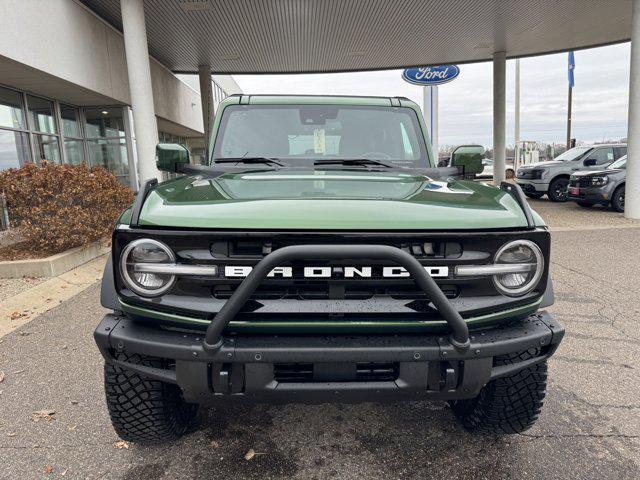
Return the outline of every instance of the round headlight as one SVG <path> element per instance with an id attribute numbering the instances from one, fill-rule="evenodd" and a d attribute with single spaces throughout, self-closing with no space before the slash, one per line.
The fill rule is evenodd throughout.
<path id="1" fill-rule="evenodd" d="M 494 262 L 497 265 L 513 265 L 513 272 L 497 274 L 493 277 L 496 288 L 502 293 L 509 296 L 520 296 L 529 292 L 537 285 L 544 271 L 544 258 L 540 249 L 535 243 L 527 240 L 516 240 L 503 245 L 497 253 Z"/>
<path id="2" fill-rule="evenodd" d="M 120 268 L 122 277 L 127 287 L 137 294 L 144 296 L 158 296 L 169 290 L 175 282 L 175 275 L 154 273 L 152 268 L 147 268 L 150 264 L 175 263 L 175 256 L 171 249 L 160 241 L 149 239 L 138 239 L 129 243 L 123 250 L 120 261 Z"/>

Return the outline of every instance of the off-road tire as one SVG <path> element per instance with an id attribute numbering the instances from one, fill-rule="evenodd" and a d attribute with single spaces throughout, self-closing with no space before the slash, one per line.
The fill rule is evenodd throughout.
<path id="1" fill-rule="evenodd" d="M 569 179 L 564 177 L 560 177 L 553 180 L 550 184 L 548 190 L 547 195 L 550 201 L 555 202 L 566 202 L 568 198 L 568 191 Z M 563 190 L 562 185 L 565 185 Z"/>
<path id="2" fill-rule="evenodd" d="M 450 403 L 452 410 L 465 429 L 474 433 L 507 434 L 521 433 L 533 426 L 541 410 L 546 391 L 547 368 L 546 361 L 518 371 L 511 375 L 493 380 L 483 387 L 478 396 L 472 399 L 454 401 Z M 539 355 L 538 348 L 523 352 L 501 356 L 494 358 L 494 366 L 516 363 Z"/>
<path id="3" fill-rule="evenodd" d="M 543 197 L 544 195 L 544 193 L 534 192 L 524 192 L 527 197 L 534 199 L 539 199 Z"/>
<path id="4" fill-rule="evenodd" d="M 117 434 L 124 440 L 142 443 L 158 443 L 175 440 L 182 436 L 193 423 L 197 413 L 198 406 L 184 401 L 180 389 L 175 385 L 145 378 L 129 369 L 107 362 L 104 367 L 104 376 L 106 401 L 113 426 Z M 136 355 L 117 354 L 118 360 L 160 368 L 165 367 L 161 359 Z"/>
<path id="5" fill-rule="evenodd" d="M 620 213 L 624 212 L 625 190 L 625 185 L 620 185 L 622 186 L 617 187 L 612 196 L 610 204 L 613 210 Z"/>
<path id="6" fill-rule="evenodd" d="M 581 207 L 588 208 L 593 207 L 595 204 L 591 202 L 585 201 L 578 201 L 575 203 Z"/>

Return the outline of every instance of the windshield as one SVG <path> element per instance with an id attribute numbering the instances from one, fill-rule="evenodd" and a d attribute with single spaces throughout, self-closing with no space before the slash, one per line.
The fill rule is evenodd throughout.
<path id="1" fill-rule="evenodd" d="M 405 107 L 388 107 L 341 105 L 231 105 L 224 110 L 213 151 L 213 160 L 255 157 L 263 157 L 280 160 L 288 166 L 312 166 L 316 160 L 364 159 L 377 160 L 396 167 L 423 168 L 430 166 L 427 150 L 415 110 Z"/>
<path id="2" fill-rule="evenodd" d="M 591 147 L 575 147 L 566 151 L 553 159 L 556 161 L 572 161 L 577 159 L 584 155 L 587 152 L 593 148 Z"/>
<path id="3" fill-rule="evenodd" d="M 627 156 L 626 155 L 622 157 L 621 157 L 606 168 L 609 169 L 626 169 Z"/>

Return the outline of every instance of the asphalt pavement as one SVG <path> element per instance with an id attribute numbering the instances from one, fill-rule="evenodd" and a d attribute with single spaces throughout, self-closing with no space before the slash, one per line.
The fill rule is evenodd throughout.
<path id="1" fill-rule="evenodd" d="M 639 304 L 640 226 L 619 221 L 609 228 L 560 225 L 553 235 L 552 269 L 557 303 L 550 309 L 567 327 L 566 339 L 550 362 L 548 394 L 539 423 L 525 434 L 501 437 L 472 435 L 461 429 L 444 403 L 411 402 L 398 404 L 241 406 L 203 411 L 196 429 L 175 444 L 151 447 L 119 444 L 109 420 L 103 396 L 102 359 L 94 345 L 91 333 L 105 311 L 99 305 L 97 284 L 0 339 L 0 368 L 6 375 L 0 386 L 0 479 L 62 478 L 173 479 L 225 478 L 230 479 L 340 479 L 513 478 L 636 479 L 640 477 L 640 361 Z M 575 224 L 574 214 L 575 206 L 559 206 Z M 250 449 L 256 453 L 250 461 L 244 457 Z M 546 203 L 538 211 L 554 207 Z M 591 215 L 609 215 L 604 210 Z"/>

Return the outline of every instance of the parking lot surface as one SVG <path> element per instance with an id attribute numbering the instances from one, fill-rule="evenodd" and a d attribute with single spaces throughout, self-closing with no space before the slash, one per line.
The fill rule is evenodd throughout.
<path id="1" fill-rule="evenodd" d="M 174 444 L 150 447 L 118 444 L 107 415 L 102 386 L 102 360 L 93 342 L 92 331 L 105 311 L 99 305 L 98 284 L 0 339 L 0 369 L 6 373 L 0 389 L 0 478 L 14 479 L 35 478 L 193 479 L 205 478 L 258 479 L 281 478 L 308 479 L 345 478 L 399 479 L 452 478 L 506 479 L 517 478 L 636 479 L 640 477 L 640 334 L 638 325 L 640 289 L 638 280 L 640 226 L 606 210 L 587 212 L 572 204 L 552 205 L 542 199 L 531 203 L 554 227 L 551 269 L 556 291 L 556 304 L 550 309 L 567 327 L 566 339 L 550 362 L 548 395 L 539 423 L 526 434 L 502 437 L 470 435 L 457 425 L 450 410 L 444 404 L 415 402 L 398 404 L 245 406 L 204 411 L 194 431 Z M 47 418 L 34 418 L 34 411 L 56 411 Z M 251 460 L 244 459 L 251 448 L 256 453 Z"/>

